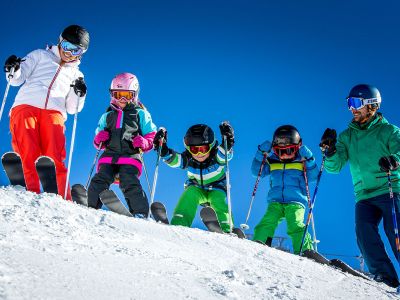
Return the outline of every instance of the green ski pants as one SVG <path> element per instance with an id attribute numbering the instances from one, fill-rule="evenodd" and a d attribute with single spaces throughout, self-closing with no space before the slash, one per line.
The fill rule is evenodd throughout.
<path id="1" fill-rule="evenodd" d="M 183 226 L 190 227 L 195 217 L 198 205 L 203 205 L 208 203 L 215 211 L 220 224 L 223 231 L 228 232 L 230 231 L 229 222 L 229 218 L 228 207 L 225 201 L 226 197 L 225 191 L 217 190 L 213 190 L 207 191 L 195 186 L 188 186 L 185 190 L 181 196 L 176 207 L 175 208 L 173 217 L 171 221 L 171 225 L 179 225 Z"/>
<path id="2" fill-rule="evenodd" d="M 286 204 L 274 202 L 271 202 L 265 214 L 257 226 L 255 227 L 253 240 L 256 241 L 266 242 L 267 238 L 272 238 L 279 223 L 285 218 L 287 223 L 287 233 L 291 238 L 295 255 L 299 254 L 301 242 L 305 227 L 304 220 L 305 209 L 302 205 L 295 203 Z M 303 251 L 309 249 L 313 249 L 311 237 L 307 231 L 303 247 Z"/>

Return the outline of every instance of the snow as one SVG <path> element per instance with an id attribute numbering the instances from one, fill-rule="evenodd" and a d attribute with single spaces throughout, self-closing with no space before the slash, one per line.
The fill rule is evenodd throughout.
<path id="1" fill-rule="evenodd" d="M 164 225 L 150 221 L 120 216 L 107 211 L 90 209 L 63 200 L 58 196 L 50 194 L 38 195 L 15 187 L 0 187 L 0 299 L 204 299 L 396 299 L 395 290 L 382 284 L 357 278 L 326 266 L 320 265 L 309 260 L 246 240 L 241 240 L 232 236 L 206 232 L 202 230 Z"/>

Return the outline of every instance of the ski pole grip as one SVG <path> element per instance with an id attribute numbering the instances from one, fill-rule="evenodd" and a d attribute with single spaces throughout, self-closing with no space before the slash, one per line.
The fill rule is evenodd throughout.
<path id="1" fill-rule="evenodd" d="M 9 74 L 8 75 L 8 79 L 10 79 L 14 77 L 15 69 L 14 65 L 10 70 Z"/>

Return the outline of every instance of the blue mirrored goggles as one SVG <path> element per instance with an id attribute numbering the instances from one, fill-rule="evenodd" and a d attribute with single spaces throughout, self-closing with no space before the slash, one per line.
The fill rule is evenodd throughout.
<path id="1" fill-rule="evenodd" d="M 347 100 L 348 109 L 351 110 L 353 109 L 358 110 L 362 108 L 367 105 L 374 104 L 378 104 L 379 102 L 380 101 L 376 98 L 364 99 L 365 98 L 355 97 L 348 97 Z"/>
<path id="2" fill-rule="evenodd" d="M 79 56 L 83 54 L 84 50 L 78 46 L 74 44 L 73 44 L 66 40 L 62 40 L 60 43 L 60 45 L 64 52 L 69 52 L 74 56 Z"/>

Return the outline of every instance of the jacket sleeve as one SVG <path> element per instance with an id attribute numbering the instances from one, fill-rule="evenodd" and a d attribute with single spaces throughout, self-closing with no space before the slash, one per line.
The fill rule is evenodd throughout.
<path id="1" fill-rule="evenodd" d="M 262 163 L 263 157 L 263 155 L 261 151 L 257 150 L 257 151 L 254 158 L 252 162 L 251 168 L 251 172 L 254 177 L 257 177 Z M 268 161 L 269 160 L 267 160 L 264 165 L 260 176 L 263 177 L 264 177 L 270 174 L 270 167 Z"/>
<path id="2" fill-rule="evenodd" d="M 315 182 L 318 176 L 319 171 L 318 166 L 316 162 L 314 155 L 313 157 L 305 162 L 306 170 L 307 177 L 309 182 Z"/>
<path id="3" fill-rule="evenodd" d="M 338 174 L 342 169 L 345 165 L 348 160 L 348 143 L 346 142 L 347 138 L 346 139 L 347 136 L 346 131 L 340 134 L 338 140 L 336 144 L 336 152 L 333 156 L 329 157 L 326 157 L 325 164 L 325 168 L 328 173 Z"/>
<path id="4" fill-rule="evenodd" d="M 389 139 L 389 150 L 392 156 L 393 155 L 394 156 L 396 160 L 400 163 L 400 130 L 398 127 L 394 126 L 394 129 Z"/>
<path id="5" fill-rule="evenodd" d="M 25 82 L 31 75 L 36 66 L 40 60 L 42 50 L 38 49 L 31 52 L 25 57 L 24 57 L 22 63 L 21 61 L 20 69 L 16 72 L 14 74 L 12 78 L 8 79 L 9 72 L 6 72 L 6 77 L 7 81 L 9 81 L 11 86 L 19 86 Z"/>
<path id="6" fill-rule="evenodd" d="M 169 148 L 169 153 L 165 156 L 163 157 L 163 161 L 169 166 L 173 168 L 177 168 L 186 169 L 188 165 L 189 159 L 186 153 L 186 151 L 182 153 L 178 153 L 174 151 L 175 150 Z"/>
<path id="7" fill-rule="evenodd" d="M 147 152 L 153 149 L 153 141 L 157 131 L 157 129 L 156 125 L 152 122 L 152 119 L 150 113 L 145 109 L 138 109 L 139 121 L 140 132 L 141 132 L 143 138 L 146 139 L 148 145 L 143 151 Z"/>
<path id="8" fill-rule="evenodd" d="M 225 165 L 225 159 L 226 155 L 224 147 L 223 148 L 220 144 L 217 148 L 217 152 L 216 156 L 218 164 L 221 165 Z M 227 156 L 227 160 L 230 161 L 233 157 L 233 149 L 231 149 L 230 151 L 229 149 Z"/>
<path id="9" fill-rule="evenodd" d="M 143 136 L 144 136 L 150 133 L 158 131 L 156 126 L 153 122 L 150 114 L 147 110 L 143 109 L 138 109 L 139 120 L 139 124 L 142 135 Z"/>
<path id="10" fill-rule="evenodd" d="M 81 112 L 84 106 L 85 101 L 86 97 L 87 94 L 81 97 L 78 96 L 75 92 L 73 88 L 74 87 L 71 87 L 68 94 L 67 95 L 65 103 L 66 107 L 66 110 L 68 114 L 73 114 Z M 82 72 L 78 71 L 72 83 L 71 84 L 78 78 L 80 77 L 84 77 Z"/>
<path id="11" fill-rule="evenodd" d="M 106 126 L 106 120 L 108 113 L 104 113 L 101 117 L 98 123 L 98 125 L 95 131 L 95 138 L 100 131 L 105 130 Z M 100 145 L 96 143 L 96 142 L 94 137 L 93 144 L 96 149 L 100 149 L 99 148 Z M 103 145 L 102 148 L 105 148 L 105 145 Z"/>
<path id="12" fill-rule="evenodd" d="M 107 112 L 103 114 L 100 119 L 98 123 L 98 125 L 95 131 L 95 135 L 97 135 L 100 131 L 105 130 L 107 123 L 106 124 L 107 120 L 106 121 L 107 117 L 107 114 L 108 116 L 109 112 Z"/>

